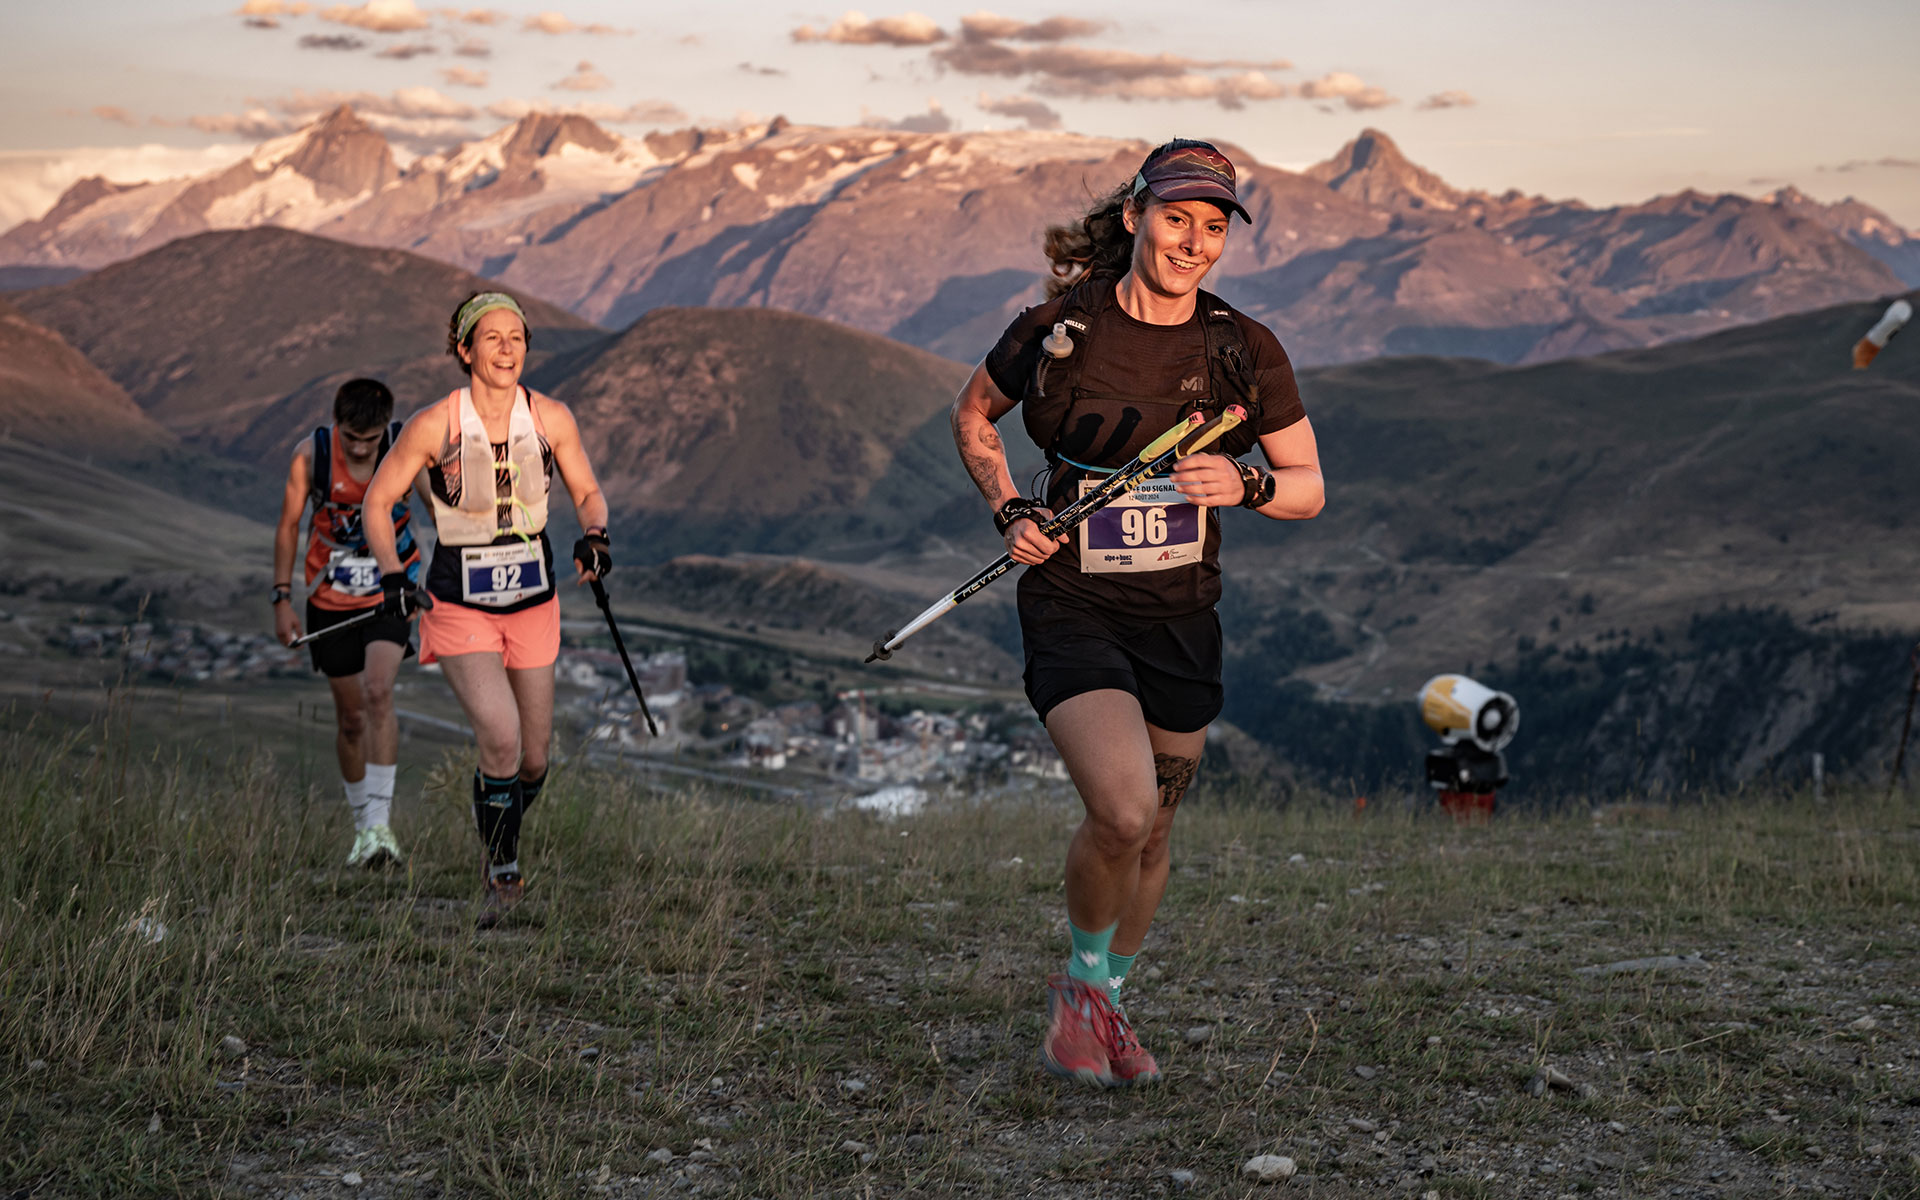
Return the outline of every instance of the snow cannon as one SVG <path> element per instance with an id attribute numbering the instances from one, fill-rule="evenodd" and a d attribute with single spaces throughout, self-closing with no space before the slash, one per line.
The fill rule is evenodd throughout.
<path id="1" fill-rule="evenodd" d="M 1853 367 L 1857 370 L 1867 368 L 1892 338 L 1912 317 L 1913 307 L 1906 299 L 1898 299 L 1893 302 L 1882 316 L 1853 347 Z"/>
<path id="2" fill-rule="evenodd" d="M 1460 823 L 1483 823 L 1492 817 L 1499 789 L 1509 781 L 1502 750 L 1510 743 L 1518 729 L 1520 709 L 1511 695 L 1493 690 L 1465 676 L 1449 674 L 1433 677 L 1421 689 L 1417 700 L 1424 722 L 1441 737 L 1444 746 L 1426 755 L 1426 776 L 1429 786 L 1439 793 L 1440 805 Z"/>

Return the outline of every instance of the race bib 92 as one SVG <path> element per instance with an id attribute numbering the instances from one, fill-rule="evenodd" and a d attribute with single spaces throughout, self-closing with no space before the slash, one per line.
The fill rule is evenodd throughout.
<path id="1" fill-rule="evenodd" d="M 1147 572 L 1165 570 L 1202 561 L 1205 531 L 1200 508 L 1182 499 L 1169 478 L 1144 481 L 1125 497 L 1100 510 L 1079 527 L 1080 570 L 1087 574 Z M 1082 480 L 1081 491 L 1083 495 L 1099 484 L 1097 480 Z"/>
<path id="2" fill-rule="evenodd" d="M 503 607 L 544 591 L 547 586 L 544 559 L 537 544 L 515 542 L 508 544 L 465 548 L 461 549 L 462 599 L 469 604 L 491 607 Z"/>

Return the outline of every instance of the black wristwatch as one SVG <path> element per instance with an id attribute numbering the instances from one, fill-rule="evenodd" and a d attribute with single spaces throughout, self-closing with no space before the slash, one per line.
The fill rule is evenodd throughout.
<path id="1" fill-rule="evenodd" d="M 1038 520 L 1034 515 L 1041 506 L 1037 501 L 1024 497 L 1016 497 L 1005 502 L 994 514 L 993 520 L 997 530 L 1003 537 L 1013 523 L 1022 519 Z"/>
<path id="2" fill-rule="evenodd" d="M 1276 491 L 1277 481 L 1274 474 L 1253 465 L 1235 460 L 1235 467 L 1240 473 L 1245 491 L 1240 506 L 1257 510 L 1273 499 Z"/>
<path id="3" fill-rule="evenodd" d="M 289 584 L 275 584 L 272 589 L 270 599 L 270 605 L 277 605 L 284 602 L 291 603 L 291 590 Z"/>

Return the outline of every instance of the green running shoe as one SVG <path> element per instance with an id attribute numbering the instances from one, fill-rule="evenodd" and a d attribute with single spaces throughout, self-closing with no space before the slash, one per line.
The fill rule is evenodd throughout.
<path id="1" fill-rule="evenodd" d="M 348 857 L 347 866 L 355 868 L 370 868 L 404 863 L 404 856 L 389 826 L 379 825 L 360 830 L 357 834 L 353 847 Z"/>

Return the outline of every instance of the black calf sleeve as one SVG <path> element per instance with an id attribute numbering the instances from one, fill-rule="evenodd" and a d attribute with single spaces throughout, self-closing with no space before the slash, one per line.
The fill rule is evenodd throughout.
<path id="1" fill-rule="evenodd" d="M 476 770 L 474 778 L 474 810 L 477 829 L 488 854 L 490 863 L 497 866 L 515 861 L 517 857 L 517 843 L 522 807 L 520 781 L 515 777 L 499 778 L 486 775 Z"/>
<path id="2" fill-rule="evenodd" d="M 519 811 L 522 816 L 529 811 L 540 795 L 548 776 L 548 771 L 543 771 L 538 777 L 530 780 L 524 778 L 520 779 L 521 797 Z"/>

